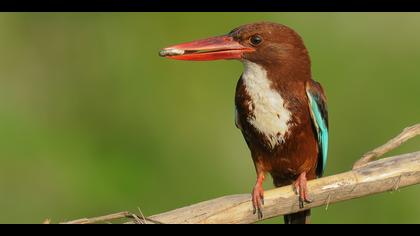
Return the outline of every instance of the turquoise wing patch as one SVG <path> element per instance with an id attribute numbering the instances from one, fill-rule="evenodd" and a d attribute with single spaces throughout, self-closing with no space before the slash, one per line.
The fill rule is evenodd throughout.
<path id="1" fill-rule="evenodd" d="M 318 156 L 319 161 L 318 159 L 317 174 L 320 178 L 323 174 L 326 166 L 328 155 L 328 141 L 329 137 L 328 128 L 328 118 L 325 98 L 321 96 L 322 90 L 316 86 L 316 89 L 307 89 L 307 93 L 309 100 L 309 106 L 311 114 L 312 119 L 317 133 L 317 137 L 318 145 L 320 152 Z"/>

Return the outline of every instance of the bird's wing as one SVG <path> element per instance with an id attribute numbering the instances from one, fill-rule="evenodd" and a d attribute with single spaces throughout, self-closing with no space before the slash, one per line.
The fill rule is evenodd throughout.
<path id="1" fill-rule="evenodd" d="M 306 91 L 308 98 L 310 111 L 314 127 L 316 131 L 319 150 L 318 157 L 318 162 L 316 172 L 317 176 L 320 177 L 322 176 L 326 166 L 328 150 L 328 140 L 329 136 L 328 131 L 328 114 L 326 98 L 324 94 L 323 90 L 320 84 L 312 80 L 306 83 Z"/>

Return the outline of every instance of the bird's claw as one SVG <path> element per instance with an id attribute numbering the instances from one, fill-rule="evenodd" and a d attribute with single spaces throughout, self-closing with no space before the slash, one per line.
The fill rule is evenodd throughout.
<path id="1" fill-rule="evenodd" d="M 301 209 L 304 208 L 304 204 L 306 203 L 309 204 L 313 202 L 314 201 L 309 198 L 308 193 L 307 185 L 306 174 L 304 173 L 300 175 L 294 184 L 295 191 L 299 198 L 299 206 Z"/>
<path id="2" fill-rule="evenodd" d="M 259 207 L 254 207 L 253 213 L 254 215 L 257 214 L 258 219 L 261 220 L 263 218 L 263 214 L 261 208 Z"/>
<path id="3" fill-rule="evenodd" d="M 263 189 L 261 185 L 256 185 L 253 190 L 252 197 L 253 208 L 253 212 L 254 216 L 256 213 L 259 220 L 260 220 L 263 218 L 262 207 L 264 204 L 265 203 L 264 198 L 264 193 Z"/>
<path id="4" fill-rule="evenodd" d="M 302 199 L 300 196 L 299 198 L 299 205 L 300 209 L 303 209 L 305 205 L 305 203 L 308 204 L 312 203 L 313 201 L 309 199 Z"/>

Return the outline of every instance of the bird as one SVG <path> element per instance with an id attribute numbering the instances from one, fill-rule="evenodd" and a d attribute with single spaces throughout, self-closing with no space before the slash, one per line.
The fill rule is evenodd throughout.
<path id="1" fill-rule="evenodd" d="M 262 185 L 266 175 L 270 173 L 275 187 L 293 185 L 301 211 L 283 216 L 286 224 L 309 224 L 311 220 L 311 209 L 303 209 L 305 204 L 312 203 L 307 186 L 307 181 L 322 177 L 325 170 L 328 154 L 328 148 L 329 130 L 327 100 L 322 86 L 312 78 L 310 56 L 301 36 L 294 30 L 286 25 L 272 22 L 263 21 L 240 26 L 223 35 L 176 45 L 164 48 L 159 52 L 160 56 L 171 59 L 193 61 L 230 60 L 240 60 L 244 66 L 244 70 L 237 83 L 234 101 L 235 105 L 235 125 L 241 132 L 250 151 L 255 168 L 257 179 L 252 191 L 252 198 L 253 212 L 259 219 L 263 219 L 264 190 Z"/>

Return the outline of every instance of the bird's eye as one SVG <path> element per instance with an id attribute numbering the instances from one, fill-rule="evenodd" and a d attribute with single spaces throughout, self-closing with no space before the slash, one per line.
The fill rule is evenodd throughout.
<path id="1" fill-rule="evenodd" d="M 262 37 L 258 35 L 255 35 L 250 38 L 250 43 L 255 46 L 260 44 L 262 41 Z"/>

